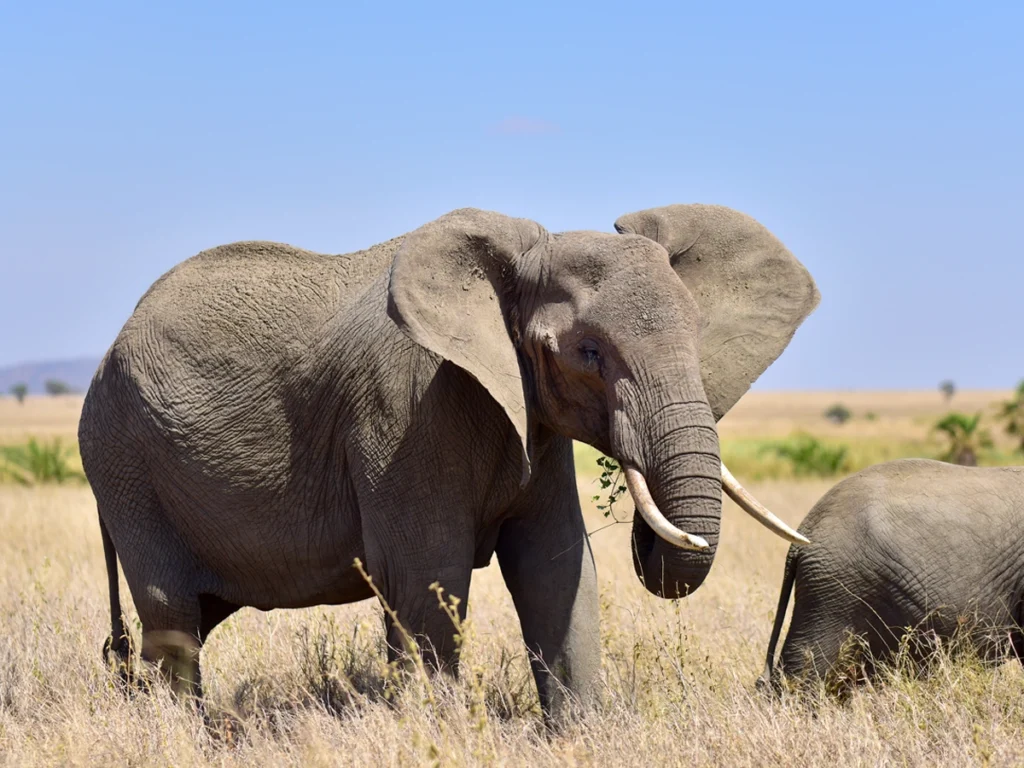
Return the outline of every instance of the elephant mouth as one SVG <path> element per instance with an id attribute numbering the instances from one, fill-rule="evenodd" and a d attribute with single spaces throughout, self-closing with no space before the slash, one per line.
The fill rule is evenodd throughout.
<path id="1" fill-rule="evenodd" d="M 623 465 L 626 483 L 637 510 L 643 519 L 655 534 L 676 548 L 694 551 L 702 551 L 709 549 L 709 543 L 703 538 L 683 531 L 671 523 L 657 507 L 643 474 L 632 465 Z M 726 493 L 741 509 L 778 536 L 794 544 L 810 544 L 809 540 L 786 524 L 763 505 L 736 480 L 723 461 L 721 467 L 722 486 Z"/>

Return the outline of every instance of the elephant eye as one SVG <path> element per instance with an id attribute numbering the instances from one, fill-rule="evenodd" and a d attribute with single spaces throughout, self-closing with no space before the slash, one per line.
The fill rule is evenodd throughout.
<path id="1" fill-rule="evenodd" d="M 588 340 L 581 343 L 578 348 L 584 368 L 593 371 L 600 371 L 601 359 L 599 350 L 596 343 Z"/>

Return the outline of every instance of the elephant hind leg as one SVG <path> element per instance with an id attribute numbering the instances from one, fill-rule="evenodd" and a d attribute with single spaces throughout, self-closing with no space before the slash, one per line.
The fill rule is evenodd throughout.
<path id="1" fill-rule="evenodd" d="M 792 680 L 805 683 L 824 682 L 830 689 L 837 676 L 847 679 L 854 667 L 863 661 L 862 645 L 850 634 L 854 619 L 852 612 L 855 606 L 833 595 L 831 581 L 820 575 L 814 567 L 815 563 L 804 562 L 796 580 L 794 608 L 789 630 L 782 649 L 780 663 L 781 673 Z"/>
<path id="2" fill-rule="evenodd" d="M 795 621 L 782 651 L 782 671 L 787 677 L 803 684 L 814 683 L 824 683 L 826 690 L 835 694 L 843 694 L 849 687 L 859 684 L 872 674 L 874 660 L 867 641 L 852 632 L 850 627 L 843 622 L 827 620 L 799 622 Z"/>
<path id="3" fill-rule="evenodd" d="M 203 695 L 200 662 L 201 649 L 212 630 L 241 607 L 210 593 L 202 593 L 196 596 L 182 596 L 162 604 L 157 611 L 147 611 L 150 615 L 143 619 L 142 659 L 157 665 L 175 693 L 192 696 L 201 701 Z"/>
<path id="4" fill-rule="evenodd" d="M 203 568 L 168 517 L 160 496 L 150 481 L 147 468 L 139 465 L 139 452 L 132 454 L 121 446 L 108 447 L 100 446 L 92 450 L 90 479 L 96 497 L 108 573 L 112 620 L 112 637 L 104 649 L 126 663 L 131 659 L 130 634 L 123 626 L 117 579 L 117 560 L 129 587 L 142 628 L 141 656 L 143 661 L 159 665 L 174 691 L 201 694 L 199 651 L 208 631 L 238 608 L 221 600 L 202 595 L 219 585 L 219 580 Z M 124 668 L 133 680 L 141 670 L 130 670 L 126 664 Z"/>
<path id="5" fill-rule="evenodd" d="M 126 580 L 129 584 L 142 628 L 142 661 L 157 665 L 175 693 L 191 694 L 201 698 L 201 682 L 199 666 L 199 652 L 206 635 L 203 630 L 210 629 L 231 612 L 214 601 L 204 614 L 200 585 L 207 581 L 197 569 L 190 553 L 155 511 L 146 520 L 152 528 L 144 549 L 123 547 L 119 551 Z"/>
<path id="6" fill-rule="evenodd" d="M 142 626 L 142 643 L 141 656 L 144 662 L 155 665 L 176 694 L 192 695 L 200 699 L 202 694 L 199 660 L 201 645 L 202 612 L 198 595 L 179 582 L 172 585 L 151 582 L 137 592 L 135 600 Z"/>
<path id="7" fill-rule="evenodd" d="M 199 660 L 201 645 L 195 634 L 175 629 L 152 629 L 143 631 L 142 659 L 157 666 L 175 694 L 192 696 L 199 700 L 203 697 Z"/>

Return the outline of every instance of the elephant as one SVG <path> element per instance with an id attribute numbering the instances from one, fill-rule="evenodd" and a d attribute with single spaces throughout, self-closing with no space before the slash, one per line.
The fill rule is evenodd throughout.
<path id="1" fill-rule="evenodd" d="M 629 214 L 616 221 L 616 232 L 549 232 L 533 221 L 475 209 L 457 209 L 402 236 L 349 255 L 324 255 L 273 242 L 241 242 L 209 249 L 174 266 L 147 290 L 103 359 L 86 396 L 79 428 L 82 462 L 96 498 L 108 575 L 112 629 L 104 651 L 126 670 L 131 653 L 121 614 L 117 570 L 119 560 L 142 623 L 142 658 L 168 671 L 173 688 L 201 697 L 199 651 L 213 628 L 244 605 L 262 610 L 349 603 L 377 596 L 390 608 L 385 619 L 390 659 L 409 659 L 403 637 L 412 636 L 430 668 L 458 672 L 453 626 L 428 587 L 437 582 L 466 610 L 471 574 L 496 556 L 521 625 L 545 717 L 552 722 L 597 702 L 600 659 L 596 575 L 576 486 L 572 440 L 582 441 L 621 461 L 640 514 L 633 524 L 636 573 L 653 594 L 676 598 L 701 586 L 717 549 L 723 486 L 767 527 L 794 542 L 801 538 L 748 496 L 720 464 L 716 422 L 779 355 L 820 297 L 808 272 L 771 233 L 750 217 L 720 206 L 678 205 Z"/>
<path id="2" fill-rule="evenodd" d="M 798 529 L 812 542 L 809 546 L 789 549 L 776 616 L 768 645 L 766 665 L 757 687 L 779 694 L 784 677 L 794 682 L 828 681 L 832 689 L 841 690 L 846 683 L 875 678 L 881 662 L 892 663 L 902 652 L 911 662 L 925 662 L 939 640 L 967 640 L 964 646 L 990 661 L 1024 654 L 1024 635 L 1021 630 L 1024 593 L 1020 532 L 1024 524 L 1024 467 L 970 468 L 928 459 L 904 459 L 874 465 L 839 482 L 817 502 Z M 775 652 L 794 585 L 796 596 L 791 625 L 776 667 Z"/>

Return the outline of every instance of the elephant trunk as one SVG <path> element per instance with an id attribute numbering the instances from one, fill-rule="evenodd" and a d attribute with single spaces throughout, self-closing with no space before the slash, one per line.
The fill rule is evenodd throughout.
<path id="1" fill-rule="evenodd" d="M 685 401 L 658 409 L 658 418 L 648 420 L 645 431 L 649 437 L 636 442 L 644 446 L 643 455 L 631 460 L 628 449 L 620 453 L 629 489 L 639 514 L 634 517 L 632 540 L 634 567 L 642 583 L 652 594 L 669 598 L 683 597 L 697 589 L 707 576 L 716 552 L 720 528 L 722 497 L 721 467 L 717 433 L 711 409 L 702 401 Z"/>

